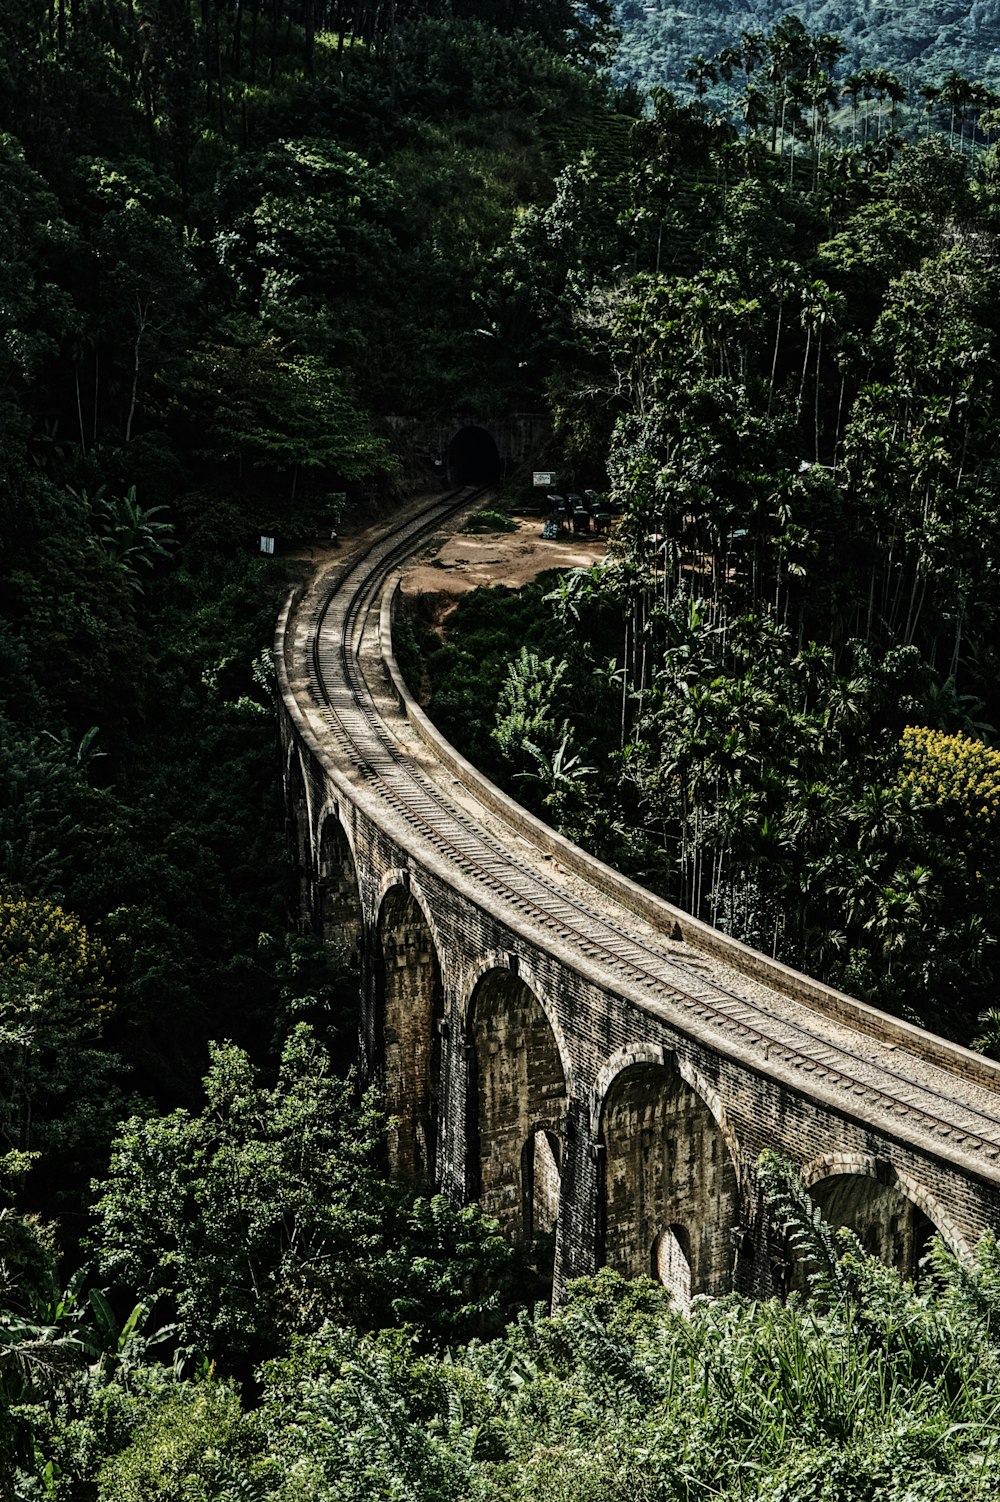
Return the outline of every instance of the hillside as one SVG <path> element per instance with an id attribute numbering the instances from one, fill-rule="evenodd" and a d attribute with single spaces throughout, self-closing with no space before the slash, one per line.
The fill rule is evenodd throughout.
<path id="1" fill-rule="evenodd" d="M 591 850 L 740 939 L 954 1040 L 1000 1053 L 1000 463 L 1000 151 L 991 141 L 997 63 L 957 11 L 921 32 L 912 11 L 870 11 L 867 31 L 825 9 L 809 25 L 842 29 L 865 67 L 967 68 L 971 82 L 902 139 L 889 87 L 831 118 L 826 37 L 786 23 L 754 78 L 755 110 L 743 134 L 700 102 L 613 91 L 602 76 L 603 7 L 465 0 L 344 5 L 328 0 L 10 0 L 0 7 L 0 1361 L 0 1502 L 558 1502 L 564 1498 L 976 1499 L 999 1495 L 997 1244 L 985 1241 L 976 1272 L 939 1252 L 918 1293 L 823 1226 L 790 1168 L 759 1163 L 745 1186 L 777 1288 L 800 1253 L 816 1268 L 817 1305 L 726 1299 L 688 1323 L 664 1308 L 665 1290 L 600 1275 L 555 1319 L 529 1313 L 551 1267 L 552 1235 L 513 1246 L 483 1212 L 386 1175 L 386 1111 L 352 1070 L 359 1030 L 358 956 L 304 907 L 306 852 L 287 841 L 270 656 L 276 614 L 303 558 L 348 517 L 385 517 L 434 472 L 432 455 L 401 446 L 405 423 L 548 412 L 553 425 L 540 463 L 567 493 L 593 491 L 608 558 L 513 592 L 469 590 L 441 636 L 410 622 L 409 663 L 423 650 L 438 723 L 534 810 Z M 708 12 L 661 29 L 674 74 L 772 16 Z M 387 957 L 379 931 L 364 937 L 374 1011 Z M 533 494 L 530 472 L 509 476 L 508 500 Z"/>
<path id="2" fill-rule="evenodd" d="M 810 32 L 834 33 L 847 48 L 837 73 L 841 78 L 861 68 L 880 66 L 895 72 L 911 91 L 926 83 L 938 83 L 951 69 L 995 87 L 1000 85 L 1000 4 L 995 0 L 976 0 L 971 6 L 952 0 L 888 0 L 883 5 L 861 0 L 811 0 L 794 8 L 779 0 L 761 0 L 755 4 L 742 4 L 737 0 L 692 0 L 685 4 L 671 4 L 667 0 L 618 0 L 615 17 L 623 35 L 615 62 L 615 78 L 644 90 L 663 85 L 687 95 L 694 87 L 684 78 L 693 56 L 712 57 L 736 42 L 741 32 L 766 32 L 793 8 Z"/>

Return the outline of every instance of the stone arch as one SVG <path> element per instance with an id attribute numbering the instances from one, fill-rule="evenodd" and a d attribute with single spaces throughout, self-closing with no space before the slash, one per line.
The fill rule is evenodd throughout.
<path id="1" fill-rule="evenodd" d="M 527 1239 L 555 1232 L 558 1216 L 561 1185 L 562 1147 L 557 1123 L 537 1123 L 533 1127 L 521 1151 L 522 1219 L 524 1234 Z"/>
<path id="2" fill-rule="evenodd" d="M 531 964 L 517 955 L 505 950 L 491 950 L 486 952 L 479 965 L 466 974 L 465 1001 L 461 1008 L 461 1023 L 468 1036 L 470 1018 L 477 991 L 484 978 L 496 971 L 509 972 L 523 981 L 544 1013 L 558 1050 L 560 1063 L 568 1097 L 574 1095 L 574 1070 L 557 1011 L 545 993 Z"/>
<path id="3" fill-rule="evenodd" d="M 645 1065 L 652 1067 L 663 1067 L 670 1057 L 669 1051 L 661 1045 L 634 1043 L 616 1051 L 601 1067 L 591 1092 L 589 1105 L 591 1130 L 594 1139 L 598 1139 L 605 1099 L 616 1078 L 629 1068 Z"/>
<path id="4" fill-rule="evenodd" d="M 636 1042 L 616 1051 L 601 1068 L 590 1096 L 589 1108 L 591 1131 L 595 1140 L 599 1138 L 604 1101 L 616 1078 L 629 1068 L 642 1065 L 673 1068 L 700 1098 L 711 1113 L 724 1139 L 733 1163 L 738 1185 L 743 1185 L 742 1155 L 736 1134 L 731 1124 L 720 1094 L 689 1062 L 676 1056 L 668 1046 Z"/>
<path id="5" fill-rule="evenodd" d="M 536 1215 L 553 1220 L 553 1205 L 558 1203 L 558 1186 L 553 1183 L 551 1163 L 540 1164 L 544 1151 L 537 1136 L 541 1132 L 558 1174 L 561 1165 L 563 1125 L 568 1102 L 567 1081 L 557 1037 L 536 994 L 515 969 L 490 968 L 479 978 L 470 1000 L 466 1030 L 469 1048 L 469 1191 L 511 1236 L 523 1239 L 533 1235 Z M 545 1174 L 544 1194 L 540 1179 Z"/>
<path id="6" fill-rule="evenodd" d="M 431 1180 L 434 1176 L 439 1111 L 441 1032 L 443 1013 L 443 991 L 438 951 L 431 922 L 422 904 L 405 881 L 390 886 L 381 900 L 376 928 L 376 982 L 382 1053 L 385 1108 L 393 1121 L 388 1134 L 390 1169 L 398 1175 Z"/>
<path id="7" fill-rule="evenodd" d="M 855 1232 L 865 1249 L 909 1279 L 918 1277 L 920 1261 L 932 1236 L 938 1234 L 961 1260 L 972 1261 L 972 1249 L 948 1212 L 930 1191 L 886 1160 L 865 1154 L 826 1154 L 808 1163 L 801 1171 L 803 1183 L 827 1220 L 835 1227 L 847 1226 Z"/>
<path id="8" fill-rule="evenodd" d="M 741 1220 L 740 1188 L 735 1153 L 708 1103 L 667 1053 L 662 1062 L 632 1061 L 613 1078 L 604 1097 L 599 1124 L 604 1148 L 603 1225 L 604 1261 L 626 1277 L 638 1276 L 658 1265 L 665 1231 L 683 1251 L 691 1272 L 687 1298 L 697 1294 L 718 1295 L 731 1290 L 736 1236 Z"/>
<path id="9" fill-rule="evenodd" d="M 477 425 L 468 425 L 458 430 L 449 441 L 447 452 L 447 471 L 449 483 L 453 485 L 492 484 L 501 478 L 503 468 L 496 442 L 487 429 Z"/>
<path id="10" fill-rule="evenodd" d="M 446 950 L 446 945 L 432 911 L 430 900 L 418 878 L 406 866 L 395 866 L 385 871 L 377 888 L 376 908 L 381 909 L 388 895 L 396 888 L 402 888 L 409 892 L 415 902 L 419 907 L 432 939 L 438 957 Z"/>
<path id="11" fill-rule="evenodd" d="M 333 806 L 321 815 L 317 852 L 316 921 L 321 937 L 327 944 L 344 946 L 353 964 L 359 964 L 364 930 L 362 905 L 354 852 L 346 830 L 340 820 L 337 807 Z"/>
<path id="12" fill-rule="evenodd" d="M 682 1313 L 689 1314 L 692 1297 L 692 1286 L 690 1238 L 686 1228 L 675 1223 L 661 1231 L 654 1242 L 651 1252 L 650 1275 L 671 1293 L 674 1306 Z"/>

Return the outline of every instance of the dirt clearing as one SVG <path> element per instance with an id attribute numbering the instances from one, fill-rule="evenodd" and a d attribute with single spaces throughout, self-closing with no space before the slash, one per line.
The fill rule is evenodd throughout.
<path id="1" fill-rule="evenodd" d="M 606 556 L 606 539 L 580 535 L 561 540 L 545 540 L 541 537 L 543 518 L 518 518 L 516 532 L 458 533 L 448 537 L 438 536 L 403 570 L 402 592 L 413 601 L 422 596 L 421 617 L 439 627 L 463 594 L 476 588 L 503 585 L 516 590 L 547 570 L 587 567 Z"/>

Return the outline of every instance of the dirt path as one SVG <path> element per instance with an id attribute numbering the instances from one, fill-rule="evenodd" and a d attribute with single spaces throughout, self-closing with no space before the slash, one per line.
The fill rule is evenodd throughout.
<path id="1" fill-rule="evenodd" d="M 402 592 L 413 600 L 423 596 L 422 615 L 439 627 L 464 593 L 479 587 L 503 585 L 516 590 L 547 570 L 588 567 L 605 556 L 607 543 L 602 538 L 577 536 L 559 542 L 542 539 L 542 518 L 518 519 L 516 531 L 475 534 L 458 533 L 445 538 L 439 537 L 403 571 Z"/>

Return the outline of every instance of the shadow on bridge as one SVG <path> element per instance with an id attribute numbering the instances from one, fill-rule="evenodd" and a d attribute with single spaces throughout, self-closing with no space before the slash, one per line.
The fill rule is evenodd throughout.
<path id="1" fill-rule="evenodd" d="M 319 840 L 316 897 L 318 927 L 325 944 L 343 946 L 352 965 L 359 962 L 363 936 L 363 919 L 359 889 L 353 854 L 345 832 L 336 815 L 331 814 L 326 817 L 322 825 Z"/>

